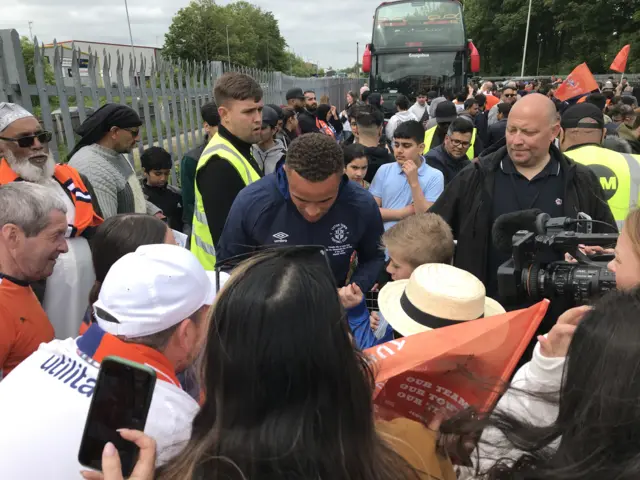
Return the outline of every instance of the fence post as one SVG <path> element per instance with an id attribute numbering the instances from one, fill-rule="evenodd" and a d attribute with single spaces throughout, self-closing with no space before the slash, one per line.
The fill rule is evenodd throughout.
<path id="1" fill-rule="evenodd" d="M 110 76 L 111 58 L 110 54 L 107 54 L 106 49 L 103 49 L 103 80 L 105 88 L 106 103 L 113 103 L 112 88 L 111 80 Z"/>
<path id="2" fill-rule="evenodd" d="M 29 85 L 26 72 L 19 35 L 15 29 L 9 30 L 0 30 L 3 63 L 6 68 L 6 78 L 3 79 L 9 85 L 9 94 L 12 102 L 20 104 L 29 111 L 33 113 L 33 106 L 29 91 Z"/>
<path id="3" fill-rule="evenodd" d="M 98 59 L 97 52 L 92 52 L 90 46 L 88 50 L 89 56 L 89 61 L 88 70 L 90 86 L 92 102 L 94 111 L 101 107 L 100 106 L 98 92 L 98 86 L 97 77 L 96 73 L 98 64 Z"/>
<path id="4" fill-rule="evenodd" d="M 157 91 L 158 71 L 157 67 L 156 58 L 152 59 L 150 77 L 150 84 L 152 95 L 152 99 L 154 107 L 154 116 L 156 128 L 156 132 L 158 139 L 158 145 L 162 148 L 164 148 L 164 144 L 162 128 L 162 118 L 161 120 L 162 111 L 161 104 L 159 103 Z"/>
<path id="5" fill-rule="evenodd" d="M 8 80 L 7 69 L 4 56 L 3 45 L 3 41 L 0 35 L 0 101 L 4 102 L 8 102 L 9 87 Z"/>
<path id="6" fill-rule="evenodd" d="M 145 121 L 145 127 L 147 139 L 147 147 L 153 146 L 154 142 L 152 127 L 151 116 L 149 105 L 149 98 L 147 93 L 146 78 L 146 60 L 141 53 L 140 74 L 139 72 L 140 84 L 141 98 Z M 150 76 L 150 83 L 152 80 Z M 160 145 L 161 149 L 162 145 Z"/>
<path id="7" fill-rule="evenodd" d="M 67 148 L 67 152 L 70 153 L 75 145 L 75 139 L 70 114 L 66 89 L 62 72 L 62 58 L 64 54 L 62 46 L 58 46 L 56 41 L 54 38 L 54 63 L 53 67 L 55 80 L 58 93 L 60 114 L 62 120 Z"/>
<path id="8" fill-rule="evenodd" d="M 41 51 L 36 38 L 34 38 L 34 71 L 37 89 L 39 94 L 42 121 L 46 130 L 54 133 L 54 128 L 51 107 L 50 108 L 48 88 L 52 88 L 45 83 L 44 68 L 44 44 Z M 57 163 L 64 161 L 60 157 L 56 137 L 50 143 L 49 148 Z"/>
<path id="9" fill-rule="evenodd" d="M 196 139 L 196 128 L 198 128 L 198 117 L 194 117 L 193 112 L 193 103 L 197 100 L 193 93 L 191 81 L 191 75 L 193 72 L 193 68 L 192 70 L 193 63 L 188 60 L 185 63 L 185 79 L 187 83 L 187 97 L 189 100 L 189 104 L 187 105 L 189 116 L 189 129 L 191 133 L 191 142 L 194 148 L 198 145 L 198 141 Z"/>
<path id="10" fill-rule="evenodd" d="M 138 88 L 136 85 L 135 75 L 136 73 L 136 59 L 130 52 L 129 56 L 130 60 L 129 71 L 129 87 L 131 95 L 131 107 L 140 117 L 140 113 L 138 103 Z M 138 141 L 137 146 L 140 157 L 144 150 L 144 141 Z"/>
<path id="11" fill-rule="evenodd" d="M 81 81 L 79 68 L 80 50 L 75 48 L 75 45 L 72 44 L 72 61 L 71 65 L 75 92 L 77 109 L 81 125 L 87 118 L 84 101 L 83 87 Z"/>
<path id="12" fill-rule="evenodd" d="M 169 69 L 168 73 L 169 81 L 169 89 L 172 99 L 172 113 L 174 124 L 174 129 L 176 141 L 176 156 L 173 162 L 178 161 L 182 158 L 182 144 L 181 133 L 177 100 L 178 92 L 174 85 L 175 64 L 169 61 L 167 62 Z M 175 181 L 173 185 L 178 185 Z"/>

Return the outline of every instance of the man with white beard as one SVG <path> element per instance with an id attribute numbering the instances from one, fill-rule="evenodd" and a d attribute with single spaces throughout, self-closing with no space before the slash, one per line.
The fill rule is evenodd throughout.
<path id="1" fill-rule="evenodd" d="M 87 308 L 89 293 L 95 280 L 88 239 L 102 220 L 94 211 L 90 194 L 80 174 L 69 165 L 56 165 L 48 147 L 53 134 L 43 130 L 37 119 L 28 111 L 16 104 L 0 102 L 0 185 L 16 181 L 25 181 L 45 186 L 57 195 L 65 204 L 68 226 L 66 235 L 69 252 L 59 255 L 52 275 L 47 279 L 43 302 L 43 307 L 54 329 L 57 338 L 75 337 Z"/>

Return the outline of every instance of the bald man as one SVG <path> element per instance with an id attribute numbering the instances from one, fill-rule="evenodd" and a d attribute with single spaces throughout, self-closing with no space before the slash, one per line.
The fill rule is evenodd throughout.
<path id="1" fill-rule="evenodd" d="M 513 106 L 508 119 L 506 133 L 506 145 L 485 157 L 456 176 L 430 210 L 440 215 L 449 223 L 458 242 L 454 264 L 472 273 L 484 282 L 488 296 L 499 299 L 508 309 L 510 300 L 500 297 L 497 286 L 497 268 L 511 257 L 494 248 L 491 241 L 491 232 L 494 221 L 501 215 L 527 209 L 538 208 L 554 217 L 566 216 L 574 218 L 579 211 L 612 226 L 594 224 L 594 231 L 612 232 L 615 227 L 615 222 L 598 179 L 588 167 L 575 163 L 559 151 L 552 143 L 561 129 L 554 103 L 548 98 L 539 94 L 531 94 L 524 97 Z"/>

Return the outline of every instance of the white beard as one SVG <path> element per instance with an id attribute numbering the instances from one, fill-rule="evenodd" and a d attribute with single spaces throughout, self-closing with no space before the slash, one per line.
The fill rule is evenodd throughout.
<path id="1" fill-rule="evenodd" d="M 11 152 L 9 151 L 5 153 L 5 158 L 12 169 L 19 177 L 26 181 L 39 184 L 42 184 L 53 177 L 56 163 L 50 151 L 48 154 L 48 158 L 45 164 L 41 167 L 34 165 L 26 158 L 19 159 Z"/>

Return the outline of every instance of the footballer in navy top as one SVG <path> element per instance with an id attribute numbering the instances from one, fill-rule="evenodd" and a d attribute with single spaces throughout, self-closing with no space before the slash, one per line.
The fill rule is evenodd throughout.
<path id="1" fill-rule="evenodd" d="M 352 278 L 353 282 L 358 284 L 363 291 L 369 291 L 376 281 L 384 265 L 384 253 L 380 247 L 380 238 L 384 230 L 379 208 L 373 198 L 365 189 L 343 177 L 340 181 L 338 193 L 334 203 L 326 212 L 318 213 L 318 220 L 307 220 L 292 201 L 285 170 L 281 167 L 273 174 L 267 176 L 243 189 L 235 199 L 216 250 L 218 262 L 253 251 L 256 247 L 265 246 L 321 245 L 325 247 L 338 286 L 343 286 L 348 275 L 352 253 L 356 250 L 358 257 L 358 266 Z"/>

